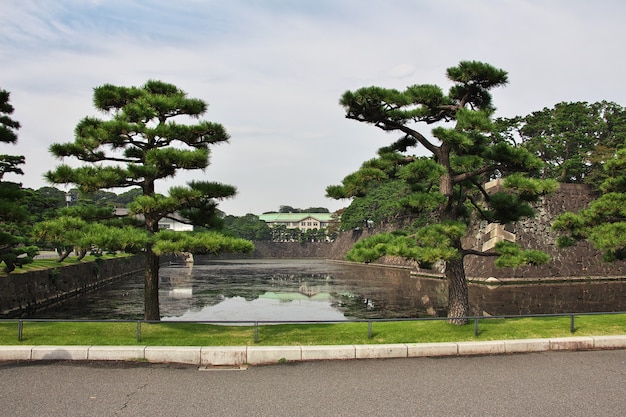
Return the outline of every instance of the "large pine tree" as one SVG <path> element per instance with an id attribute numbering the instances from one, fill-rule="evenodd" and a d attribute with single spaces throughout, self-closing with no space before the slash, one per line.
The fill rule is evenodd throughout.
<path id="1" fill-rule="evenodd" d="M 476 218 L 490 222 L 505 223 L 533 214 L 528 202 L 557 185 L 553 182 L 547 183 L 525 178 L 517 173 L 540 168 L 542 162 L 526 150 L 493 133 L 491 117 L 494 112 L 490 90 L 507 84 L 507 73 L 488 64 L 474 61 L 464 61 L 446 71 L 452 85 L 446 95 L 440 87 L 433 85 L 413 85 L 402 91 L 377 87 L 368 87 L 346 92 L 340 100 L 347 118 L 372 125 L 386 132 L 401 133 L 401 139 L 379 151 L 379 157 L 363 164 L 360 170 L 346 177 L 340 186 L 327 186 L 327 195 L 334 198 L 362 198 L 379 191 L 387 184 L 406 184 L 393 189 L 394 198 L 408 209 L 419 213 L 420 221 L 401 232 L 378 236 L 359 244 L 351 255 L 356 259 L 367 261 L 385 255 L 404 256 L 428 265 L 440 260 L 445 261 L 445 273 L 449 286 L 448 315 L 451 323 L 464 324 L 469 313 L 468 292 L 463 260 L 467 255 L 498 256 L 504 265 L 547 262 L 547 256 L 534 251 L 523 251 L 511 242 L 500 242 L 493 251 L 485 252 L 463 246 L 468 223 Z M 505 190 L 489 194 L 483 186 L 488 180 L 504 177 Z M 406 152 L 416 146 L 431 156 L 417 157 Z M 417 124 L 434 125 L 430 135 L 418 130 Z"/>
<path id="2" fill-rule="evenodd" d="M 75 184 L 84 194 L 99 190 L 138 187 L 143 191 L 129 206 L 129 215 L 141 218 L 148 239 L 143 249 L 145 253 L 145 320 L 160 320 L 158 292 L 159 254 L 186 251 L 195 252 L 250 251 L 253 247 L 249 241 L 228 238 L 214 231 L 196 235 L 178 234 L 159 230 L 159 220 L 178 212 L 183 213 L 192 223 L 211 229 L 215 224 L 217 201 L 235 195 L 235 187 L 214 182 L 194 181 L 185 186 L 171 187 L 167 196 L 157 193 L 155 187 L 157 181 L 173 177 L 181 170 L 202 170 L 209 165 L 209 145 L 225 142 L 230 138 L 222 125 L 206 121 L 189 124 L 178 123 L 175 119 L 197 119 L 207 111 L 207 105 L 203 100 L 187 97 L 186 93 L 171 84 L 152 80 L 139 87 L 126 87 L 107 84 L 94 89 L 94 107 L 112 117 L 108 121 L 88 116 L 77 124 L 74 142 L 52 145 L 49 151 L 58 158 L 73 157 L 83 162 L 78 168 L 62 164 L 46 174 L 49 181 L 58 184 Z"/>
<path id="3" fill-rule="evenodd" d="M 557 217 L 553 224 L 553 228 L 562 233 L 557 242 L 558 246 L 565 247 L 574 246 L 578 241 L 587 240 L 591 242 L 595 248 L 603 252 L 605 261 L 626 260 L 626 149 L 618 149 L 612 158 L 606 161 L 604 167 L 606 178 L 600 186 L 600 195 L 584 209 L 577 213 L 568 212 Z"/>
<path id="4" fill-rule="evenodd" d="M 28 216 L 28 211 L 21 203 L 24 192 L 21 184 L 3 180 L 4 174 L 9 173 L 23 175 L 20 165 L 24 164 L 25 160 L 24 156 L 0 154 L 0 264 L 4 263 L 3 271 L 10 272 L 17 267 L 21 266 L 32 261 L 32 257 L 38 252 L 38 248 L 26 245 L 26 227 Z M 19 122 L 11 118 L 14 109 L 10 102 L 10 93 L 0 88 L 0 143 L 15 144 L 18 139 L 17 130 L 21 127 Z"/>

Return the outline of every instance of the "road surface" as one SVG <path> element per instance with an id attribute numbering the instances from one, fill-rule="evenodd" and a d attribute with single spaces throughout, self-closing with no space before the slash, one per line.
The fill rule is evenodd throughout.
<path id="1" fill-rule="evenodd" d="M 277 416 L 565 416 L 626 416 L 626 350 L 586 352 L 551 352 L 492 356 L 310 362 L 252 367 L 246 370 L 200 370 L 192 366 L 165 364 L 102 362 L 0 362 L 0 416 L 65 416 Z"/>

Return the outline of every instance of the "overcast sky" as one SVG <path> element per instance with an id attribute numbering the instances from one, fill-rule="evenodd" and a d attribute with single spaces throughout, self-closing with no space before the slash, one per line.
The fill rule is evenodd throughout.
<path id="1" fill-rule="evenodd" d="M 401 89 L 414 84 L 436 84 L 448 89 L 445 70 L 463 60 L 481 60 L 509 72 L 509 85 L 493 93 L 498 116 L 524 115 L 562 101 L 612 101 L 626 105 L 626 58 L 622 44 L 626 38 L 626 2 L 619 0 L 312 0 L 136 0 L 0 0 L 0 88 L 10 91 L 15 120 L 21 123 L 18 145 L 0 144 L 0 154 L 26 155 L 25 175 L 4 177 L 34 189 L 47 185 L 42 174 L 60 163 L 47 152 L 51 143 L 73 141 L 73 129 L 84 116 L 99 115 L 92 106 L 92 88 L 106 83 L 138 87 L 151 78 L 173 83 L 193 97 L 205 100 L 210 105 L 204 119 L 223 124 L 232 137 L 229 143 L 212 147 L 211 165 L 205 170 L 179 175 L 159 188 L 159 192 L 192 179 L 217 181 L 238 187 L 238 195 L 219 204 L 227 214 L 240 215 L 278 210 L 279 206 L 343 208 L 350 202 L 325 198 L 325 187 L 336 184 L 375 155 L 377 149 L 394 141 L 397 136 L 345 118 L 338 101 L 344 91 L 372 85 Z"/>

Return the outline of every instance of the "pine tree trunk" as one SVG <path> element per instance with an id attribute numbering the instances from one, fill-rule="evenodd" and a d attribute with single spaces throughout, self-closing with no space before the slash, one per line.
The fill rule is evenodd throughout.
<path id="1" fill-rule="evenodd" d="M 67 247 L 64 252 L 60 253 L 60 255 L 58 259 L 55 261 L 60 263 L 62 262 L 70 255 L 73 250 L 73 247 Z"/>
<path id="2" fill-rule="evenodd" d="M 78 254 L 78 258 L 77 259 L 78 261 L 83 260 L 87 253 L 87 250 L 85 249 L 81 249 Z"/>
<path id="3" fill-rule="evenodd" d="M 446 262 L 446 269 L 445 274 L 448 284 L 449 289 L 448 298 L 448 323 L 459 325 L 463 325 L 468 323 L 467 317 L 469 313 L 468 288 L 462 258 Z"/>
<path id="4" fill-rule="evenodd" d="M 151 320 L 156 321 L 160 320 L 159 293 L 159 258 L 152 250 L 151 245 L 146 249 L 145 256 L 145 275 L 144 298 L 145 320 Z"/>

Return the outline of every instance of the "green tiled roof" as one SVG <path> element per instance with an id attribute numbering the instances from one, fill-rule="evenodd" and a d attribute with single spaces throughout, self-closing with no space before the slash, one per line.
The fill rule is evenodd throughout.
<path id="1" fill-rule="evenodd" d="M 312 218 L 321 222 L 330 222 L 332 214 L 330 213 L 267 213 L 259 215 L 259 219 L 266 222 L 298 222 L 308 218 Z"/>

